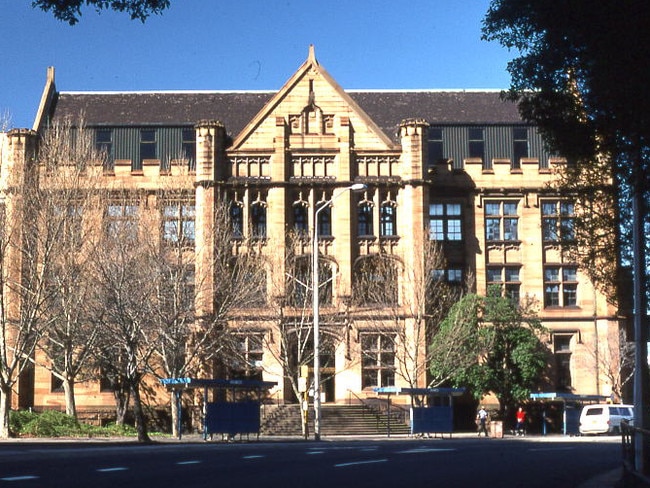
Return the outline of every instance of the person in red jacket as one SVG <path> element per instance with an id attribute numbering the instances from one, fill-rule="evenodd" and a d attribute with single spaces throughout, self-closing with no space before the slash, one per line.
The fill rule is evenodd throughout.
<path id="1" fill-rule="evenodd" d="M 516 422 L 515 435 L 518 436 L 522 435 L 521 436 L 525 435 L 525 412 L 524 412 L 522 407 L 519 407 L 517 412 L 516 413 Z"/>

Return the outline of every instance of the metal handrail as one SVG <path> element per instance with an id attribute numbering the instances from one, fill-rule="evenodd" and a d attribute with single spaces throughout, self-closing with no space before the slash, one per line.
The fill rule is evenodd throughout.
<path id="1" fill-rule="evenodd" d="M 623 468 L 625 472 L 633 475 L 643 480 L 647 483 L 650 483 L 650 479 L 646 474 L 638 472 L 636 469 L 635 456 L 635 437 L 638 435 L 645 437 L 645 443 L 650 443 L 650 430 L 632 426 L 629 421 L 625 419 L 621 421 L 622 453 Z"/>
<path id="2" fill-rule="evenodd" d="M 390 412 L 390 417 L 395 420 L 401 422 L 406 422 L 406 412 L 402 406 L 398 405 L 392 405 L 390 410 L 388 406 L 388 400 L 380 398 L 372 398 L 379 406 L 370 405 L 367 399 L 360 398 L 353 390 L 348 389 L 348 393 L 354 396 L 357 400 L 364 408 L 364 413 L 366 410 L 375 415 L 378 424 L 380 419 L 381 415 L 388 415 L 389 410 Z M 384 408 L 381 407 L 385 404 Z"/>

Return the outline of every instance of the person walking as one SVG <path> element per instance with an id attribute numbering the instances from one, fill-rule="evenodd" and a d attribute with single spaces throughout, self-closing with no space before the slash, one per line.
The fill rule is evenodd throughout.
<path id="1" fill-rule="evenodd" d="M 525 436 L 525 419 L 526 415 L 522 407 L 519 407 L 516 413 L 516 419 L 515 436 Z"/>
<path id="2" fill-rule="evenodd" d="M 482 431 L 485 435 L 485 437 L 489 437 L 488 435 L 487 428 L 488 414 L 484 407 L 482 405 L 477 414 L 478 428 L 478 437 L 480 437 Z"/>

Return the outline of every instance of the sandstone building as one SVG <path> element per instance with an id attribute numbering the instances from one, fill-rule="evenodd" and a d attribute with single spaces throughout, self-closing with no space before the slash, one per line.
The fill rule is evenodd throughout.
<path id="1" fill-rule="evenodd" d="M 215 201 L 220 194 L 229 200 L 234 243 L 252 237 L 267 260 L 265 291 L 256 303 L 245 304 L 230 325 L 236 327 L 247 362 L 236 371 L 221 368 L 219 375 L 259 378 L 279 383 L 271 395 L 279 401 L 296 401 L 289 381 L 310 358 L 289 355 L 294 364 L 283 364 L 279 328 L 293 322 L 295 328 L 312 326 L 298 309 L 305 290 L 286 277 L 292 273 L 308 277 L 311 255 L 309 233 L 317 225 L 320 277 L 324 290 L 321 300 L 323 399 L 327 402 L 347 402 L 380 385 L 427 386 L 427 373 L 416 357 L 399 362 L 400 349 L 420 342 L 408 301 L 415 285 L 413 270 L 422 269 L 422 245 L 428 237 L 442 243 L 447 266 L 437 271 L 442 279 L 459 283 L 472 274 L 476 292 L 484 295 L 489 285 L 498 284 L 515 300 L 528 295 L 537 299 L 551 359 L 547 387 L 555 391 L 608 395 L 612 389 L 597 353 L 604 344 L 618 340 L 619 322 L 615 310 L 562 250 L 561 233 L 570 231 L 574 212 L 572 202 L 559 197 L 547 188 L 560 161 L 545 150 L 539 133 L 521 120 L 516 108 L 491 91 L 345 91 L 317 61 L 312 47 L 306 60 L 277 92 L 58 92 L 51 67 L 33 130 L 12 130 L 2 138 L 2 175 L 28 160 L 28 149 L 53 121 L 83 115 L 86 125 L 95 132 L 96 144 L 111 158 L 103 178 L 139 192 L 144 205 L 155 205 L 162 187 L 184 186 L 194 196 L 161 206 L 161 221 L 179 224 L 160 227 L 165 239 L 184 240 L 209 253 Z M 45 369 L 37 367 L 25 374 L 18 386 L 17 405 L 37 408 L 63 406 L 63 398 Z M 390 257 L 391 271 L 376 278 L 389 295 L 387 308 L 400 309 L 399 318 L 386 311 L 384 327 L 377 326 L 378 316 L 357 295 L 355 283 L 385 257 Z M 79 408 L 111 407 L 114 398 L 97 383 L 87 383 L 77 390 Z M 184 160 L 194 182 L 174 182 L 173 160 Z M 366 185 L 360 194 L 346 191 L 355 182 Z M 287 270 L 286 255 L 295 255 L 296 268 Z M 199 310 L 211 308 L 210 299 L 196 304 Z M 406 332 L 395 342 L 396 326 Z M 287 240 L 288 233 L 308 238 Z M 319 212 L 315 223 L 315 210 L 332 201 Z"/>

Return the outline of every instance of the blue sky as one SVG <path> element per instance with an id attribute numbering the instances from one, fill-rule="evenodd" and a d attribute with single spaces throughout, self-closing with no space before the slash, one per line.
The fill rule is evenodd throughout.
<path id="1" fill-rule="evenodd" d="M 152 17 L 145 23 L 130 20 L 128 15 L 105 11 L 98 15 L 93 9 L 85 9 L 81 20 L 75 27 L 55 20 L 51 14 L 33 9 L 30 0 L 5 1 L 0 12 L 0 28 L 4 42 L 0 55 L 0 120 L 10 118 L 9 127 L 31 127 L 38 107 L 48 66 L 55 66 L 57 90 L 62 91 L 237 90 L 278 90 L 308 56 L 308 45 L 314 44 L 317 59 L 344 89 L 385 89 L 506 88 L 510 85 L 505 63 L 514 55 L 497 44 L 480 40 L 481 23 L 490 0 L 411 0 L 407 2 L 380 0 L 337 0 L 321 1 L 299 0 L 171 0 L 171 8 L 162 15 Z"/>

